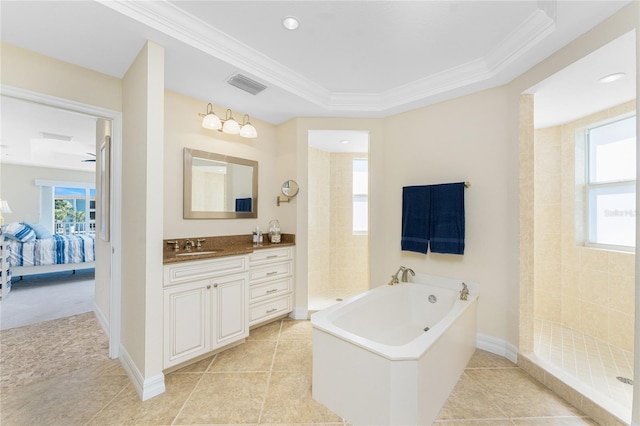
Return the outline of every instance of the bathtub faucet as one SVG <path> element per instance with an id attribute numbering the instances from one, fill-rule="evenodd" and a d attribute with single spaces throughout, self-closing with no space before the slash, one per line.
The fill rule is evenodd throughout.
<path id="1" fill-rule="evenodd" d="M 468 297 L 469 293 L 468 287 L 463 281 L 462 285 L 463 287 L 461 291 L 460 292 L 460 300 L 466 301 Z"/>
<path id="2" fill-rule="evenodd" d="M 415 273 L 412 269 L 404 267 L 405 266 L 401 266 L 395 274 L 391 276 L 391 279 L 388 285 L 393 285 L 397 284 L 401 281 L 400 280 L 398 276 L 402 271 L 402 276 L 401 280 L 403 282 L 408 282 L 408 273 L 415 277 Z"/>
<path id="3" fill-rule="evenodd" d="M 398 276 L 401 271 L 403 271 L 403 273 L 406 269 L 404 266 L 400 266 L 400 267 L 397 272 L 393 275 L 392 274 L 391 279 L 388 284 L 389 285 L 391 286 L 399 283 L 399 279 Z"/>
<path id="4" fill-rule="evenodd" d="M 410 268 L 406 268 L 403 270 L 401 282 L 408 282 L 408 273 L 409 273 L 413 276 L 415 276 L 415 272 L 411 269 Z"/>

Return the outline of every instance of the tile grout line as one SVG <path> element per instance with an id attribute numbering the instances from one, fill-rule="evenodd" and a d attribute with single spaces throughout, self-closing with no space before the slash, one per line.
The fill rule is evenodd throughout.
<path id="1" fill-rule="evenodd" d="M 266 386 L 263 400 L 260 407 L 257 424 L 261 424 L 265 406 L 270 386 L 273 369 L 278 348 L 280 343 L 282 331 L 284 320 L 280 320 L 280 326 L 276 342 L 274 349 L 267 379 L 267 383 Z"/>
<path id="2" fill-rule="evenodd" d="M 88 420 L 85 424 L 86 425 L 90 424 L 93 420 L 109 406 L 112 402 L 116 400 L 116 398 L 126 390 L 130 383 L 126 383 L 122 388 L 121 390 L 116 393 L 113 397 Z"/>
<path id="3" fill-rule="evenodd" d="M 174 419 L 172 420 L 171 425 L 175 425 L 176 420 L 178 419 L 181 414 L 205 376 L 205 375 L 214 362 L 218 356 L 217 354 L 212 357 L 211 361 L 204 370 L 204 371 L 200 373 L 201 375 L 194 387 L 189 394 L 178 411 Z"/>

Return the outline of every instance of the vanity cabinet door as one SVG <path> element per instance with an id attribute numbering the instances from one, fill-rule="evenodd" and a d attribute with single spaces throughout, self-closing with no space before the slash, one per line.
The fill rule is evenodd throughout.
<path id="1" fill-rule="evenodd" d="M 164 346 L 164 368 L 175 365 L 205 353 L 210 350 L 211 317 L 211 285 L 208 280 L 204 280 L 164 289 Z"/>
<path id="2" fill-rule="evenodd" d="M 234 276 L 211 280 L 213 289 L 213 308 L 212 313 L 215 317 L 212 339 L 214 349 L 244 338 L 248 336 L 248 311 L 247 306 L 248 282 L 245 275 Z"/>

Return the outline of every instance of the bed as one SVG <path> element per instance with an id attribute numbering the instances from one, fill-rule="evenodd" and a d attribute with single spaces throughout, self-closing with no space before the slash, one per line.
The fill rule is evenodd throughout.
<path id="1" fill-rule="evenodd" d="M 95 267 L 95 236 L 91 234 L 73 234 L 71 235 L 50 235 L 45 238 L 7 238 L 6 242 L 8 246 L 9 264 L 12 277 L 63 271 L 72 271 Z"/>

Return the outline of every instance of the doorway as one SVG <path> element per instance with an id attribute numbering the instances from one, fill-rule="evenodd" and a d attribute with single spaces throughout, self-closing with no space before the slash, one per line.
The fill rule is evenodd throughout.
<path id="1" fill-rule="evenodd" d="M 312 130 L 308 134 L 308 183 L 309 187 L 308 210 L 308 308 L 310 312 L 318 311 L 369 289 L 368 168 L 369 134 L 363 131 Z"/>
<path id="2" fill-rule="evenodd" d="M 634 247 L 635 221 L 625 216 L 632 211 L 610 201 L 635 206 L 635 160 L 631 179 L 624 176 L 600 182 L 595 171 L 613 170 L 617 174 L 624 173 L 624 160 L 635 159 L 635 123 L 629 123 L 636 110 L 634 68 L 629 72 L 635 61 L 635 36 L 633 32 L 622 36 L 536 85 L 521 103 L 521 117 L 530 116 L 523 111 L 530 109 L 532 121 L 521 121 L 522 149 L 528 155 L 522 155 L 520 167 L 530 184 L 523 187 L 526 206 L 521 212 L 521 255 L 530 262 L 521 262 L 522 293 L 528 295 L 521 311 L 521 349 L 539 366 L 619 418 L 628 421 L 631 417 L 633 395 L 634 343 L 635 258 Z M 628 78 L 613 85 L 598 83 L 598 78 L 613 74 L 612 68 L 626 72 Z M 612 238 L 608 235 L 617 229 L 623 238 Z M 578 81 L 582 87 L 566 87 Z M 611 151 L 622 155 L 612 158 Z M 605 165 L 612 160 L 611 167 Z"/>
<path id="3" fill-rule="evenodd" d="M 58 111 L 63 111 L 70 116 L 89 117 L 93 124 L 91 131 L 93 137 L 90 143 L 90 149 L 82 153 L 79 162 L 90 163 L 81 160 L 96 158 L 86 153 L 96 154 L 105 135 L 105 123 L 111 129 L 111 157 L 110 168 L 111 182 L 109 194 L 110 204 L 110 218 L 111 238 L 108 242 L 96 237 L 96 266 L 95 271 L 96 287 L 94 305 L 99 308 L 95 310 L 97 317 L 109 339 L 109 356 L 117 359 L 120 342 L 120 289 L 119 272 L 120 268 L 119 255 L 120 238 L 119 223 L 120 214 L 119 199 L 120 177 L 121 116 L 120 112 L 109 110 L 64 99 L 11 87 L 3 86 L 2 98 L 14 100 Z M 3 179 L 3 190 L 9 181 Z M 74 162 L 76 156 L 68 155 Z"/>

